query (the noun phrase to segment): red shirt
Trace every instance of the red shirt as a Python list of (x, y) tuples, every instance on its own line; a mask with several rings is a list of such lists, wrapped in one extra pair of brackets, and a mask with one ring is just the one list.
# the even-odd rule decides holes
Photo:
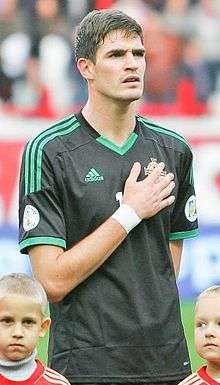
[(0, 385), (35, 385), (33, 384), (42, 385), (50, 385), (48, 384), (57, 385), (70, 385), (69, 381), (63, 376), (57, 372), (50, 368), (44, 366), (40, 361), (36, 360), (37, 367), (36, 368), (34, 372), (31, 376), (31, 377), (25, 380), (18, 381), (12, 380), (6, 378), (2, 375), (0, 373)]
[(187, 377), (181, 382), (178, 384), (181, 385), (220, 385), (220, 383), (211, 378), (206, 371), (206, 366), (203, 366), (196, 372)]

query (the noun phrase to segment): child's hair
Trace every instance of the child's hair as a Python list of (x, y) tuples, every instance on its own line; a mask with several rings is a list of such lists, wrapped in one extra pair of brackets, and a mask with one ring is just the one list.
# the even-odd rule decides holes
[(200, 293), (200, 294), (197, 299), (197, 303), (201, 298), (207, 297), (210, 297), (216, 294), (220, 295), (220, 285), (216, 285), (209, 287)]
[(197, 308), (198, 302), (201, 300), (199, 299), (211, 297), (215, 296), (220, 295), (220, 285), (215, 285), (210, 287), (209, 287), (200, 293), (196, 300), (195, 307), (195, 313), (197, 310)]
[(5, 275), (0, 278), (0, 299), (5, 296), (9, 294), (17, 294), (26, 296), (32, 298), (34, 302), (39, 303), (41, 307), (42, 316), (46, 316), (47, 312), (48, 302), (46, 293), (44, 289), (40, 283), (35, 279), (25, 274), (21, 273), (10, 273), (12, 274)]

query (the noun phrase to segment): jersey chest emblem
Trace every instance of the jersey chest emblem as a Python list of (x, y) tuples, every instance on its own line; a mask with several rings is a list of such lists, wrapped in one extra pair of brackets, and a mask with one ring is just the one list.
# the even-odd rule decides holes
[[(149, 176), (147, 175), (151, 174), (154, 169), (158, 164), (157, 159), (155, 158), (150, 158), (150, 161), (147, 166), (144, 166), (144, 172), (145, 176)], [(160, 175), (163, 176), (164, 176), (168, 173), (166, 171), (162, 171)]]

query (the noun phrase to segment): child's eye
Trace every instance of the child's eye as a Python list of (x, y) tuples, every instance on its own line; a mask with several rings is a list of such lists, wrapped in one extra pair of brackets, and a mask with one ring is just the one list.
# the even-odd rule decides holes
[(27, 325), (31, 325), (36, 323), (35, 320), (31, 319), (27, 319), (23, 320), (23, 323)]
[(206, 326), (205, 322), (197, 322), (196, 325), (196, 327), (203, 328)]
[(8, 325), (12, 323), (13, 323), (13, 319), (10, 317), (5, 317), (1, 319), (0, 318), (0, 322), (4, 324)]

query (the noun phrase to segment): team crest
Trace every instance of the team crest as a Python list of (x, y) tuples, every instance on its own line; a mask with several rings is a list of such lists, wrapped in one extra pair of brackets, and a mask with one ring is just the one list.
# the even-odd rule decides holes
[[(152, 173), (152, 172), (154, 169), (158, 164), (157, 159), (155, 158), (150, 158), (150, 160), (151, 160), (147, 166), (148, 167), (144, 167), (144, 172), (145, 176), (147, 176)], [(166, 171), (162, 171), (160, 175), (163, 176), (164, 176), (168, 173)]]
[(24, 212), (23, 219), (23, 227), (25, 231), (28, 231), (35, 228), (38, 224), (40, 220), (40, 217), (39, 212), (34, 206), (30, 205), (26, 205)]
[(185, 215), (187, 219), (191, 222), (194, 222), (197, 218), (196, 198), (195, 196), (196, 195), (192, 195), (187, 201), (185, 207)]

